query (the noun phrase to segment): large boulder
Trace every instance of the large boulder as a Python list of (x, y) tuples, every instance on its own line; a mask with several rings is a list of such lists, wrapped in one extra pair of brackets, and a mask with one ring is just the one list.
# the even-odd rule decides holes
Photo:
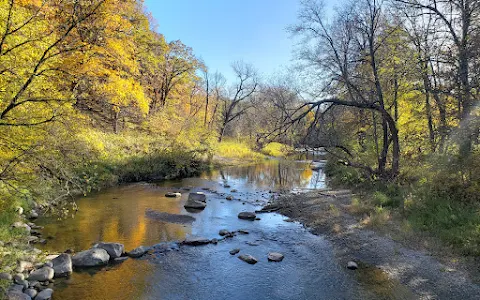
[(256, 218), (256, 214), (253, 212), (242, 212), (238, 214), (238, 217), (239, 219), (248, 220), (254, 221)]
[(206, 201), (206, 195), (204, 193), (200, 192), (197, 192), (193, 193), (189, 193), (188, 200), (191, 201), (196, 201), (205, 203)]
[(110, 257), (107, 251), (101, 248), (94, 248), (84, 251), (80, 252), (76, 254), (72, 257), (72, 262), (73, 266), (78, 267), (90, 267), (106, 265), (109, 261)]
[(136, 248), (131, 251), (127, 252), (127, 255), (130, 257), (134, 258), (138, 258), (142, 256), (148, 252), (149, 248), (148, 248), (144, 246), (141, 246)]
[(100, 248), (106, 250), (110, 257), (110, 259), (114, 259), (120, 257), (124, 252), (124, 245), (119, 243), (109, 243), (101, 242), (97, 244), (96, 243), (95, 248)]
[(54, 277), (60, 277), (67, 276), (73, 272), (73, 268), (71, 256), (65, 253), (61, 254), (52, 260), (54, 272)]
[(30, 281), (38, 281), (42, 282), (51, 280), (52, 279), (53, 279), (55, 273), (53, 268), (51, 268), (46, 266), (44, 267), (43, 267), (30, 273), (29, 278)]

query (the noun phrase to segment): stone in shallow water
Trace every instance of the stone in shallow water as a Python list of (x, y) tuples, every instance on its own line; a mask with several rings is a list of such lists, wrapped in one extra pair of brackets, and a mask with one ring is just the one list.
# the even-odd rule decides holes
[(189, 201), (193, 201), (206, 202), (206, 195), (204, 193), (200, 192), (196, 192), (194, 193), (189, 193), (188, 199)]
[(53, 268), (55, 273), (54, 277), (58, 277), (67, 276), (72, 273), (73, 269), (72, 260), (70, 255), (66, 253), (61, 254), (52, 260)]
[(250, 255), (246, 254), (238, 256), (239, 259), (250, 264), (255, 264), (259, 261), (257, 259)]
[(146, 216), (151, 219), (159, 221), (172, 223), (183, 224), (189, 224), (193, 223), (196, 219), (193, 217), (189, 215), (175, 214), (171, 214), (169, 213), (156, 211), (151, 209), (147, 209), (145, 213)]
[(282, 261), (284, 259), (284, 255), (280, 253), (275, 252), (272, 252), (268, 253), (268, 259), (269, 261), (278, 262)]
[(174, 198), (183, 196), (180, 194), (182, 193), (176, 192), (168, 192), (170, 193), (166, 193), (165, 196), (165, 197)]
[(235, 255), (239, 253), (240, 251), (240, 249), (236, 248), (237, 249), (233, 249), (228, 252), (232, 255)]
[(163, 242), (153, 246), (153, 252), (157, 254), (163, 254), (167, 252), (172, 251), (179, 250), (179, 243), (177, 242)]
[(183, 244), (193, 246), (205, 245), (210, 243), (210, 240), (206, 238), (200, 237), (188, 237), (183, 243)]
[(72, 257), (72, 262), (73, 266), (78, 267), (90, 267), (106, 265), (109, 261), (110, 257), (107, 251), (103, 249), (99, 248), (95, 248), (84, 251), (78, 253)]
[(359, 268), (358, 267), (357, 263), (356, 263), (353, 261), (349, 261), (347, 264), (347, 268), (351, 270), (355, 270)]
[(250, 220), (252, 221), (256, 219), (256, 214), (252, 212), (241, 212), (238, 214), (238, 218), (241, 219), (246, 220)]
[(147, 253), (149, 249), (147, 247), (143, 246), (139, 246), (131, 251), (127, 252), (127, 255), (130, 257), (134, 258), (138, 258), (142, 256)]
[(116, 258), (115, 257), (114, 262), (120, 263), (125, 261), (129, 259), (129, 257), (118, 257), (120, 258)]
[(188, 209), (202, 210), (206, 208), (206, 203), (201, 202), (197, 201), (188, 200), (185, 204), (184, 206), (187, 210)]
[(219, 231), (219, 235), (222, 236), (226, 236), (231, 234), (231, 232), (225, 229), (223, 229)]
[(110, 257), (110, 259), (114, 259), (119, 257), (123, 254), (124, 250), (124, 245), (119, 243), (110, 243), (100, 242), (94, 247), (103, 249), (107, 252)]

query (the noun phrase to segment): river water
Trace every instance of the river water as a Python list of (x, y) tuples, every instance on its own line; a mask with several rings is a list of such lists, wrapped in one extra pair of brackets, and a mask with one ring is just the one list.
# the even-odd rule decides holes
[[(64, 219), (47, 218), (41, 219), (37, 223), (44, 226), (43, 235), (50, 238), (44, 249), (53, 252), (62, 252), (66, 249), (83, 250), (100, 241), (124, 243), (127, 251), (141, 245), (150, 246), (163, 242), (180, 241), (191, 235), (217, 239), (220, 229), (234, 230), (247, 229), (251, 234), (236, 236), (214, 245), (184, 247), (165, 253), (154, 252), (139, 259), (130, 259), (120, 264), (110, 264), (106, 267), (75, 272), (67, 279), (56, 279), (54, 299), (286, 299), (406, 299), (396, 284), (385, 282), (378, 288), (379, 283), (359, 276), (358, 272), (348, 270), (335, 259), (332, 247), (324, 238), (312, 235), (299, 224), (287, 222), (283, 216), (273, 213), (258, 215), (262, 219), (252, 222), (237, 219), (237, 213), (258, 210), (278, 191), (326, 188), (323, 170), (312, 171), (308, 161), (270, 160), (253, 166), (229, 167), (207, 172), (198, 177), (157, 183), (139, 183), (112, 188), (78, 200), (79, 212)], [(147, 217), (146, 210), (191, 215), (197, 220), (188, 225), (163, 222)], [(186, 211), (183, 206), (188, 196), (188, 191), (204, 191), (207, 195), (207, 206), (204, 211), (196, 213)], [(250, 265), (229, 254), (230, 249), (239, 248), (241, 254), (250, 254), (260, 261), (254, 265)], [(283, 253), (286, 259), (279, 263), (267, 262), (267, 253), (273, 251)], [(164, 194), (171, 191), (182, 191), (182, 198), (166, 198)], [(229, 202), (225, 199), (226, 195), (232, 195), (235, 199)]]

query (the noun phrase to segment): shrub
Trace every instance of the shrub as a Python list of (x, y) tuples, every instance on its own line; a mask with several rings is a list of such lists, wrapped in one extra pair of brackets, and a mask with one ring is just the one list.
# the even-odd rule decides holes
[(233, 141), (223, 141), (217, 144), (214, 152), (218, 155), (225, 158), (236, 159), (248, 160), (255, 161), (260, 160), (264, 158), (264, 156), (254, 151), (245, 143)]
[(293, 151), (293, 147), (283, 144), (276, 142), (271, 142), (262, 148), (261, 153), (262, 153), (268, 156), (279, 157), (284, 157), (291, 153)]

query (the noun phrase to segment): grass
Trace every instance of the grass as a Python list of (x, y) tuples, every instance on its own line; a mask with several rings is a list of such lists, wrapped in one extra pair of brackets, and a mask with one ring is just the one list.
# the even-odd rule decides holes
[(453, 246), (463, 254), (476, 256), (480, 255), (480, 208), (474, 204), (460, 203), (453, 201), (442, 199), (422, 199), (423, 201), (408, 208), (407, 213), (408, 220), (414, 228), (420, 229), (431, 233), (448, 244)]
[(275, 142), (271, 142), (262, 148), (261, 153), (262, 153), (268, 156), (279, 157), (284, 157), (288, 155), (293, 151), (293, 147), (281, 143)]
[(364, 223), (376, 227), (384, 227), (394, 216), (400, 228), (404, 229), (413, 235), (420, 233), (425, 236), (438, 239), (445, 245), (451, 247), (459, 254), (476, 256), (480, 255), (480, 154), (475, 152), (467, 162), (451, 156), (440, 156), (431, 158), (431, 160), (408, 164), (404, 164), (400, 178), (394, 183), (389, 183), (367, 179), (358, 170), (333, 163), (332, 159), (327, 165), (326, 172), (332, 185), (352, 188), (361, 196), (353, 199), (349, 209), (351, 213), (365, 215)]
[(254, 151), (248, 144), (242, 142), (232, 141), (223, 141), (217, 144), (214, 148), (214, 153), (219, 156), (223, 158), (230, 159), (248, 161), (259, 161), (264, 159), (263, 155), (259, 153)]

